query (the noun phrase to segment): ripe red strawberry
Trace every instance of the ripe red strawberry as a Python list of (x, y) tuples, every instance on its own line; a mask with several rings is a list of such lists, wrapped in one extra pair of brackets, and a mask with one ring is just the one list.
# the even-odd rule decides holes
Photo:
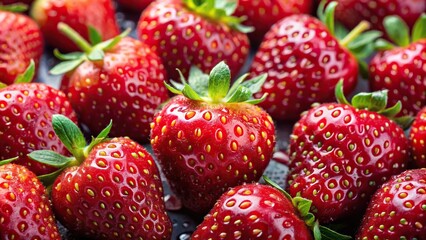
[[(244, 239), (248, 240), (261, 239), (286, 239), (290, 240), (321, 239), (351, 239), (347, 236), (341, 235), (327, 229), (318, 225), (313, 216), (309, 211), (311, 202), (300, 197), (292, 198), (284, 191), (274, 184), (275, 188), (270, 186), (257, 184), (248, 184), (234, 187), (222, 195), (216, 203), (214, 207), (197, 228), (193, 234), (191, 239), (195, 240), (214, 239)], [(325, 237), (332, 232), (331, 238)], [(315, 229), (317, 231), (310, 232)]]
[(56, 151), (62, 154), (68, 154), (67, 150), (54, 133), (51, 123), (51, 118), (53, 114), (64, 114), (77, 123), (76, 115), (64, 93), (52, 87), (42, 83), (27, 83), (32, 77), (34, 73), (34, 63), (32, 63), (27, 71), (23, 76), (20, 83), (16, 83), (0, 89), (0, 130), (0, 160), (8, 159), (19, 155), (19, 159), (14, 162), (17, 164), (21, 164), (27, 167), (37, 175), (47, 174), (55, 170), (54, 168), (34, 161), (28, 158), (27, 154), (35, 150), (48, 149)]
[(29, 65), (31, 60), (34, 60), (37, 69), (38, 64), (43, 52), (43, 40), (41, 31), (35, 22), (25, 15), (19, 13), (6, 11), (8, 9), (13, 11), (17, 8), (7, 8), (7, 6), (0, 6), (0, 76), (0, 83), (9, 85), (13, 83), (16, 77), (20, 74), (22, 74)]
[(344, 93), (349, 93), (355, 88), (358, 77), (358, 70), (357, 59), (363, 58), (367, 51), (361, 49), (369, 50), (366, 46), (379, 36), (379, 32), (370, 32), (357, 36), (368, 27), (368, 23), (363, 22), (342, 40), (337, 39), (338, 32), (334, 31), (333, 13), (336, 3), (328, 5), (322, 18), (323, 22), (309, 15), (297, 14), (284, 18), (275, 24), (266, 35), (254, 59), (250, 69), (251, 77), (267, 72), (269, 77), (256, 97), (268, 92), (268, 97), (260, 105), (276, 120), (293, 121), (299, 119), (301, 113), (309, 108), (313, 103), (333, 101), (334, 88), (339, 80), (344, 79)]
[[(93, 134), (97, 134), (112, 120), (117, 123), (110, 132), (112, 137), (127, 136), (139, 142), (148, 142), (150, 130), (149, 125), (152, 121), (155, 109), (168, 98), (168, 92), (163, 83), (167, 78), (166, 73), (159, 57), (145, 44), (129, 37), (124, 37), (126, 33), (118, 36), (114, 39), (101, 43), (95, 42), (96, 46), (92, 46), (66, 25), (60, 24), (61, 31), (75, 39), (80, 39), (76, 41), (85, 53), (65, 55), (57, 54), (58, 57), (66, 61), (56, 66), (51, 72), (55, 74), (69, 72), (63, 77), (62, 88), (67, 94), (78, 115), (80, 122), (88, 127)], [(94, 35), (92, 39), (97, 39)]]
[(375, 193), (369, 206), (357, 235), (357, 240), (376, 239), (425, 239), (426, 233), (426, 169), (415, 169), (413, 170), (408, 170), (396, 176), (394, 176), (387, 182), (381, 186), (379, 190)]
[(410, 144), (411, 152), (414, 163), (417, 167), (422, 168), (420, 167), (426, 168), (426, 107), (422, 107), (424, 108), (420, 111), (419, 111), (411, 127), (409, 135)]
[(305, 114), (295, 125), (291, 136), (289, 151), (290, 158), (289, 191), (292, 196), (299, 195), (313, 201), (312, 211), (322, 224), (347, 217), (352, 217), (364, 210), (370, 198), (379, 186), (393, 175), (400, 173), (405, 169), (409, 158), (408, 142), (401, 127), (387, 117), (394, 117), (401, 108), (400, 103), (389, 109), (385, 109), (387, 99), (386, 91), (370, 93), (361, 93), (352, 99), (352, 106), (347, 102), (342, 93), (342, 85), (341, 81), (336, 88), (336, 97), (340, 103), (326, 103), (314, 107)]
[(264, 36), (273, 24), (285, 17), (295, 14), (310, 14), (313, 3), (313, 0), (273, 0), (275, 1), (267, 0), (238, 0), (238, 6), (234, 14), (236, 16), (248, 18), (243, 23), (247, 26), (254, 26), (254, 31), (248, 34), (252, 45), (257, 46), (260, 44)]
[(155, 0), (118, 0), (118, 4), (119, 3), (121, 7), (125, 8), (126, 10), (130, 10), (136, 12), (142, 12), (150, 3), (154, 1)]
[(392, 16), (386, 18), (384, 23), (389, 37), (396, 45), (396, 46), (383, 39), (377, 42), (377, 46), (381, 51), (374, 56), (369, 65), (369, 74), (370, 88), (374, 91), (384, 89), (389, 89), (389, 105), (395, 104), (397, 101), (401, 101), (403, 108), (400, 114), (415, 116), (426, 103), (426, 31), (423, 30), (426, 28), (426, 14), (423, 14), (417, 22), (412, 32), (412, 36), (410, 38), (408, 26), (398, 17)]
[(392, 15), (396, 15), (404, 19), (411, 28), (422, 13), (426, 12), (426, 1), (422, 0), (385, 0), (387, 1), (379, 0), (336, 0), (339, 4), (336, 9), (336, 19), (350, 29), (354, 27), (363, 20), (369, 21), (372, 25), (372, 28), (377, 30), (384, 31), (383, 20), (386, 16)]
[(39, 25), (48, 44), (53, 47), (65, 52), (79, 51), (78, 46), (58, 31), (58, 24), (61, 22), (68, 24), (87, 40), (89, 40), (89, 28), (91, 27), (97, 30), (103, 40), (109, 39), (119, 34), (119, 28), (116, 20), (114, 7), (111, 0), (37, 0), (33, 5), (31, 11), (31, 15)]
[(191, 71), (188, 84), (182, 77), (184, 85), (174, 84), (179, 89), (169, 88), (173, 93), (184, 94), (173, 97), (154, 117), (151, 133), (151, 144), (155, 154), (173, 190), (182, 200), (184, 206), (196, 213), (205, 213), (209, 211), (221, 194), (229, 188), (247, 182), (257, 181), (270, 161), (275, 143), (274, 123), (268, 114), (260, 108), (254, 105), (260, 99), (251, 99), (251, 94), (259, 89), (267, 76), (263, 75), (248, 81), (242, 82), (247, 75), (240, 77), (229, 90), (231, 77), (230, 70), (225, 63), (221, 62), (211, 71), (210, 76), (203, 74), (200, 69), (193, 67)]
[(45, 188), (33, 172), (29, 171), (26, 167), (15, 164), (2, 162), (0, 168), (0, 239), (8, 240), (11, 239), (17, 240), (38, 239), (60, 240), (61, 238), (59, 234), (55, 219), (51, 209), (51, 204)]
[(31, 153), (30, 157), (58, 167), (63, 171), (56, 179), (53, 184), (51, 193), (54, 212), (61, 223), (71, 232), (75, 235), (92, 239), (106, 240), (113, 239), (171, 239), (171, 223), (166, 213), (163, 198), (163, 188), (158, 169), (153, 158), (145, 148), (128, 138), (121, 138), (105, 139), (111, 128), (111, 124), (106, 128), (87, 146), (83, 135), (76, 125), (62, 115), (55, 115), (52, 120), (56, 132), (66, 146), (75, 157), (67, 158), (50, 151), (36, 151)]
[(178, 67), (187, 78), (191, 66), (194, 65), (201, 69), (203, 72), (207, 72), (222, 60), (228, 64), (234, 77), (236, 76), (245, 62), (250, 49), (248, 38), (244, 32), (248, 32), (248, 28), (239, 24), (242, 20), (231, 16), (231, 15), (236, 6), (235, 0), (229, 3), (225, 1), (213, 0), (167, 0), (163, 1), (157, 1), (150, 5), (142, 14), (138, 22), (137, 33), (139, 38), (159, 54), (162, 59), (170, 78), (176, 80), (180, 77), (176, 70)]

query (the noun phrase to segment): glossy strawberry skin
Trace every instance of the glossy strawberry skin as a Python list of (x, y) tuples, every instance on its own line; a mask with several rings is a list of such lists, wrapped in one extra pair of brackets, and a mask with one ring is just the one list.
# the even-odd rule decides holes
[(61, 238), (57, 228), (55, 219), (51, 208), (51, 204), (46, 190), (42, 184), (37, 178), (35, 174), (23, 166), (15, 164), (7, 164), (0, 167), (0, 238), (6, 240), (12, 239), (17, 240), (39, 239), (60, 240)]
[(247, 57), (250, 49), (249, 42), (247, 35), (232, 29), (228, 26), (217, 21), (212, 21), (194, 13), (184, 7), (182, 1), (170, 0), (158, 1), (150, 5), (142, 14), (138, 22), (137, 33), (138, 37), (160, 55), (170, 78), (176, 81), (180, 79), (176, 68), (179, 68), (185, 76), (188, 76), (189, 70), (192, 65), (196, 66), (206, 73), (210, 71), (216, 64), (223, 60), (228, 64), (231, 70), (232, 76), (237, 76)]
[(87, 40), (89, 40), (88, 27), (91, 26), (99, 32), (103, 40), (106, 40), (114, 37), (119, 34), (119, 27), (116, 21), (114, 5), (111, 0), (39, 0), (34, 3), (31, 11), (31, 15), (39, 25), (47, 43), (51, 46), (58, 49), (63, 52), (71, 52), (80, 50), (75, 44), (58, 30), (58, 23), (63, 22), (69, 25)]
[(422, 107), (424, 108), (420, 111), (419, 111), (411, 127), (409, 135), (411, 154), (415, 165), (420, 168), (426, 168), (426, 107)]
[(274, 1), (266, 0), (239, 0), (237, 9), (234, 15), (237, 16), (242, 17), (246, 16), (248, 18), (242, 23), (245, 25), (254, 27), (254, 31), (248, 35), (253, 46), (257, 46), (260, 44), (264, 36), (273, 24), (285, 17), (295, 14), (306, 14), (310, 13), (313, 4), (313, 0), (272, 0)]
[(299, 119), (301, 113), (310, 108), (311, 104), (318, 102), (329, 102), (334, 100), (334, 87), (340, 79), (344, 79), (344, 93), (350, 93), (356, 86), (358, 74), (358, 68), (356, 59), (348, 50), (340, 46), (336, 38), (330, 34), (325, 25), (317, 19), (307, 15), (294, 15), (285, 18), (275, 24), (266, 35), (254, 59), (250, 69), (251, 76), (256, 76), (262, 73), (268, 73), (268, 78), (261, 90), (254, 96), (258, 98), (268, 92), (266, 99), (258, 105), (267, 111), (275, 120), (294, 121)]
[(190, 100), (182, 96), (177, 96), (172, 98), (154, 118), (151, 133), (151, 144), (155, 154), (173, 190), (182, 200), (184, 206), (196, 213), (207, 213), (221, 195), (230, 187), (236, 186), (246, 182), (256, 181), (260, 178), (272, 155), (275, 142), (274, 125), (269, 115), (258, 107), (247, 103), (211, 104)]
[(168, 92), (163, 82), (167, 79), (166, 73), (159, 57), (144, 44), (140, 41), (129, 38), (124, 38), (112, 49), (105, 53), (103, 63), (86, 61), (72, 72), (64, 76), (61, 88), (66, 92), (79, 117), (80, 122), (88, 126), (92, 134), (97, 134), (112, 120), (114, 124), (109, 136), (127, 136), (139, 142), (147, 142), (149, 137), (150, 129), (149, 125), (152, 120), (155, 109), (168, 98)]
[(269, 186), (256, 184), (239, 185), (223, 194), (210, 212), (192, 235), (192, 240), (217, 239), (244, 239), (248, 240), (261, 239), (283, 239), (304, 240), (313, 239), (310, 231), (305, 224), (300, 218), (290, 201), (278, 190)]
[(363, 20), (367, 20), (372, 24), (372, 28), (384, 32), (383, 24), (383, 19), (387, 16), (392, 15), (396, 15), (402, 18), (408, 25), (411, 28), (422, 13), (426, 11), (426, 2), (422, 0), (345, 0), (337, 0), (338, 3), (335, 14), (337, 20), (345, 25), (348, 29), (353, 29), (357, 24)]
[(94, 147), (82, 165), (66, 169), (55, 181), (52, 188), (52, 202), (56, 216), (70, 231), (77, 235), (89, 237), (93, 239), (170, 239), (171, 233), (171, 223), (165, 211), (163, 197), (163, 190), (159, 172), (152, 157), (142, 146), (127, 138), (114, 138), (114, 139), (101, 143)]
[(393, 105), (398, 101), (402, 101), (402, 110), (400, 115), (408, 115), (415, 116), (420, 111), (422, 107), (426, 105), (426, 70), (424, 66), (426, 65), (426, 40), (421, 40), (404, 47), (395, 47), (394, 49), (380, 52), (374, 56), (369, 65), (369, 78), (370, 88), (374, 91), (384, 89), (389, 89), (389, 106)]
[(51, 123), (52, 115), (57, 114), (65, 115), (73, 121), (77, 123), (77, 117), (66, 96), (62, 91), (57, 90), (52, 87), (42, 83), (22, 83), (20, 84), (12, 84), (7, 87), (0, 89), (0, 121), (0, 152), (0, 160), (9, 159), (17, 156), (21, 157), (13, 163), (21, 164), (27, 167), (37, 175), (46, 174), (52, 172), (56, 169), (30, 159), (26, 155), (35, 150), (52, 150), (65, 155), (69, 155), (68, 151), (55, 134)]
[(43, 40), (41, 31), (35, 22), (28, 17), (22, 14), (3, 11), (0, 10), (0, 46), (2, 46), (0, 49), (0, 82), (9, 85), (13, 83), (18, 75), (23, 73), (29, 65), (32, 58), (36, 65), (36, 70), (43, 52)]
[(321, 223), (325, 223), (359, 214), (366, 206), (370, 198), (379, 186), (393, 175), (397, 174), (405, 170), (409, 157), (408, 141), (404, 135), (403, 130), (392, 121), (381, 115), (367, 110), (358, 110), (349, 105), (329, 103), (317, 106), (308, 111), (295, 125), (291, 138), (289, 152), (290, 157), (289, 192), (293, 197), (299, 194), (303, 197), (313, 201), (312, 210)]
[(398, 175), (392, 177), (389, 181), (382, 185), (378, 191), (374, 195), (367, 211), (365, 215), (356, 239), (360, 240), (369, 239), (423, 239), (426, 235), (426, 169), (420, 169), (408, 170)]

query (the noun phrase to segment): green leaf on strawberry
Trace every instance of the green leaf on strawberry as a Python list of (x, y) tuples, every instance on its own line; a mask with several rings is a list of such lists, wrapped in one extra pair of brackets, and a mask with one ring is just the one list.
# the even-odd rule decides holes
[[(34, 60), (31, 60), (29, 65), (25, 71), (21, 74), (17, 75), (17, 76), (15, 79), (14, 83), (27, 83), (31, 82), (35, 74), (35, 64)], [(0, 89), (5, 87), (8, 85), (1, 82), (0, 83)]]
[(410, 30), (408, 26), (401, 17), (394, 15), (388, 16), (384, 18), (383, 23), (386, 32), (389, 37), (393, 43), (389, 42), (388, 40), (382, 39), (378, 39), (375, 43), (375, 49), (381, 51), (394, 49), (396, 43), (396, 46), (405, 47), (413, 43), (422, 39), (426, 38), (426, 13), (423, 13), (417, 20), (414, 25), (410, 37)]
[(50, 174), (44, 175), (40, 178), (47, 185), (53, 183), (46, 180), (53, 179), (63, 171), (67, 167), (80, 165), (87, 157), (94, 146), (105, 140), (112, 126), (112, 122), (95, 138), (92, 137), (92, 141), (86, 147), (86, 141), (83, 134), (77, 125), (65, 116), (58, 114), (52, 115), (52, 123), (55, 134), (57, 135), (64, 145), (73, 156), (70, 158), (49, 150), (40, 150), (34, 151), (28, 154), (30, 158), (44, 164), (58, 168), (58, 170)]
[(298, 212), (301, 217), (305, 222), (306, 225), (310, 228), (313, 233), (316, 240), (326, 239), (341, 240), (347, 240), (352, 239), (350, 236), (344, 235), (336, 232), (324, 226), (320, 226), (318, 220), (316, 220), (314, 215), (310, 212), (312, 204), (311, 200), (298, 196), (294, 197), (294, 198), (290, 196), (290, 194), (280, 187), (280, 186), (264, 175), (263, 178), (266, 183), (271, 186), (277, 189), (291, 201), (294, 207)]
[(6, 164), (10, 163), (18, 159), (18, 157), (16, 157), (12, 158), (3, 160), (0, 161), (0, 166), (2, 166)]
[(18, 3), (3, 5), (1, 2), (0, 4), (0, 10), (3, 11), (13, 12), (18, 13), (22, 13), (28, 10), (28, 5), (22, 3)]
[(263, 74), (246, 81), (244, 81), (248, 75), (246, 74), (237, 79), (232, 86), (230, 85), (231, 79), (231, 73), (229, 68), (223, 60), (211, 70), (210, 75), (205, 74), (199, 69), (195, 67), (191, 67), (191, 73), (187, 81), (180, 72), (182, 84), (171, 80), (171, 85), (165, 83), (166, 87), (173, 93), (178, 94), (182, 94), (191, 99), (200, 101), (204, 101), (212, 103), (222, 103), (245, 102), (253, 104), (256, 104), (263, 100), (265, 96), (259, 99), (252, 99), (252, 95), (261, 89), (261, 87), (266, 80), (268, 74)]
[(93, 27), (89, 27), (89, 35), (91, 43), (87, 41), (76, 31), (66, 24), (61, 22), (58, 26), (59, 31), (65, 35), (75, 43), (84, 53), (76, 52), (67, 54), (63, 54), (59, 52), (59, 50), (55, 49), (54, 54), (57, 58), (63, 61), (51, 69), (50, 73), (54, 75), (64, 74), (73, 70), (76, 68), (86, 60), (95, 61), (99, 61), (103, 59), (106, 51), (107, 51), (113, 47), (125, 37), (130, 33), (130, 29), (128, 29), (119, 35), (111, 39), (101, 42), (101, 37), (99, 33)]
[(251, 32), (254, 30), (252, 27), (245, 26), (240, 23), (245, 19), (243, 18), (239, 18), (231, 15), (236, 11), (237, 5), (237, 1), (233, 0), (232, 1), (214, 0), (183, 0), (184, 4), (190, 9), (195, 12), (212, 20), (220, 21), (225, 23), (231, 27), (238, 30), (238, 31), (246, 33)]

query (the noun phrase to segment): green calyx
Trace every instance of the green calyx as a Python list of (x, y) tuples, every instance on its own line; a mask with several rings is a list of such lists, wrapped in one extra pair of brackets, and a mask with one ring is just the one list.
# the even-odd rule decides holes
[(39, 179), (46, 185), (50, 185), (57, 176), (65, 169), (72, 166), (78, 166), (86, 159), (93, 147), (106, 139), (112, 127), (112, 122), (95, 138), (93, 136), (89, 145), (87, 145), (83, 134), (77, 125), (69, 119), (62, 115), (56, 114), (52, 116), (52, 123), (55, 134), (56, 134), (67, 149), (72, 155), (72, 157), (67, 157), (50, 150), (40, 150), (34, 151), (28, 154), (30, 158), (41, 163), (58, 168), (58, 170), (50, 174), (39, 176)]
[(382, 90), (374, 92), (369, 93), (363, 92), (359, 93), (352, 98), (351, 102), (348, 101), (344, 95), (343, 88), (343, 82), (342, 80), (338, 82), (335, 88), (335, 95), (338, 102), (344, 104), (350, 105), (358, 109), (362, 109), (371, 111), (376, 112), (394, 121), (404, 129), (408, 128), (413, 120), (412, 116), (395, 117), (402, 110), (402, 105), (399, 100), (394, 106), (387, 108), (388, 96), (388, 90)]
[(111, 49), (130, 33), (130, 29), (128, 29), (119, 35), (113, 38), (106, 41), (102, 42), (102, 37), (97, 30), (92, 27), (89, 27), (89, 35), (90, 43), (84, 39), (81, 35), (74, 30), (68, 25), (62, 22), (58, 24), (58, 30), (62, 33), (75, 43), (83, 52), (76, 52), (65, 54), (60, 53), (56, 48), (54, 51), (54, 55), (59, 59), (63, 61), (54, 67), (50, 72), (51, 74), (56, 75), (63, 74), (73, 70), (86, 60), (93, 61), (99, 61), (103, 60), (106, 51)]
[(12, 4), (4, 5), (0, 4), (0, 11), (6, 11), (11, 12), (20, 13), (24, 12), (28, 10), (28, 5), (21, 3), (14, 3), (16, 4)]
[[(27, 83), (31, 82), (34, 76), (35, 72), (35, 63), (31, 58), (30, 63), (24, 73), (21, 74), (16, 77), (14, 83), (16, 84), (23, 83)], [(0, 83), (0, 89), (6, 87), (7, 85), (1, 82)]]
[(252, 104), (257, 104), (265, 99), (266, 95), (259, 99), (253, 99), (252, 95), (260, 90), (267, 77), (267, 74), (263, 74), (246, 81), (243, 81), (247, 78), (248, 74), (246, 74), (237, 79), (232, 86), (230, 85), (231, 81), (231, 73), (229, 67), (222, 61), (211, 70), (210, 75), (204, 74), (201, 70), (194, 66), (190, 70), (188, 81), (178, 69), (181, 77), (181, 83), (171, 81), (171, 85), (165, 83), (166, 87), (173, 93), (177, 94), (181, 94), (193, 100), (214, 103), (229, 103), (244, 102)]
[(3, 160), (0, 161), (0, 166), (2, 166), (10, 163), (18, 159), (18, 157), (16, 157), (12, 158)]
[(338, 3), (334, 1), (327, 3), (327, 0), (321, 1), (317, 14), (319, 18), (327, 27), (331, 34), (335, 36), (339, 41), (340, 45), (347, 48), (357, 59), (361, 70), (366, 71), (366, 64), (362, 60), (370, 56), (374, 51), (374, 41), (382, 36), (382, 32), (373, 30), (367, 31), (370, 27), (370, 23), (366, 21), (361, 22), (353, 29), (349, 32), (339, 23), (335, 22), (334, 13)]
[(244, 33), (253, 32), (254, 28), (246, 26), (240, 24), (246, 19), (233, 16), (232, 15), (235, 11), (238, 4), (237, 0), (182, 0), (187, 8), (196, 13), (214, 21), (222, 22), (226, 24), (232, 28)]
[(310, 211), (312, 205), (312, 201), (308, 199), (298, 196), (294, 197), (294, 198), (277, 184), (270, 179), (266, 176), (263, 176), (264, 181), (269, 185), (277, 189), (285, 195), (285, 197), (291, 201), (294, 208), (298, 211), (299, 215), (304, 221), (306, 225), (310, 228), (313, 233), (315, 240), (327, 239), (340, 240), (348, 240), (352, 239), (350, 236), (344, 235), (324, 226), (319, 225), (319, 221), (315, 219), (315, 217)]
[(405, 47), (412, 43), (417, 41), (421, 39), (426, 39), (426, 13), (423, 13), (417, 20), (411, 32), (411, 37), (410, 34), (410, 30), (407, 24), (398, 16), (394, 15), (385, 17), (383, 23), (385, 29), (388, 36), (392, 41), (392, 43), (384, 39), (380, 39), (375, 42), (375, 49), (381, 51), (393, 49), (395, 47), (393, 43), (394, 43), (398, 46)]

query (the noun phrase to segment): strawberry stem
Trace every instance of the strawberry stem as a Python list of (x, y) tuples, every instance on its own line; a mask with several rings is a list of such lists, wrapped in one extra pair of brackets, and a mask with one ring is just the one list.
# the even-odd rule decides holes
[(347, 47), (349, 43), (353, 41), (355, 39), (362, 33), (368, 29), (370, 28), (370, 23), (367, 21), (362, 21), (347, 35), (341, 41), (340, 39), (340, 44), (345, 47)]
[(62, 22), (58, 24), (58, 30), (70, 39), (82, 50), (87, 54), (90, 54), (92, 50), (92, 47), (89, 42), (84, 39), (78, 32), (73, 29), (68, 25)]
[(28, 5), (21, 3), (17, 3), (13, 4), (3, 5), (0, 2), (0, 10), (2, 11), (6, 11), (10, 12), (19, 13), (24, 12), (28, 10)]

